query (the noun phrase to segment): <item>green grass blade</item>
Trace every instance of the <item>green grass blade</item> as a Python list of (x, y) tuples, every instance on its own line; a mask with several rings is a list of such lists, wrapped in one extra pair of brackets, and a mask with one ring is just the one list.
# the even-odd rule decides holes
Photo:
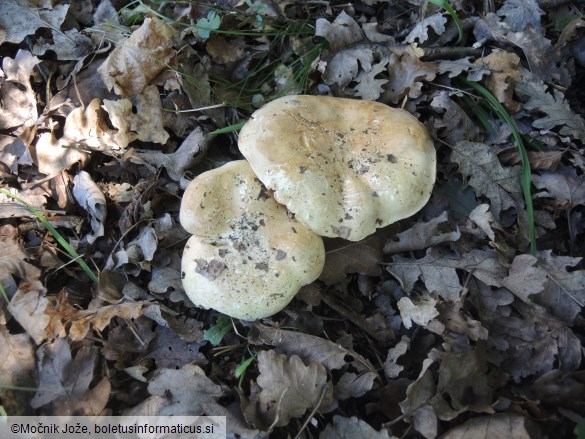
[(221, 342), (223, 338), (232, 327), (232, 322), (230, 318), (226, 316), (220, 316), (217, 320), (215, 324), (205, 331), (203, 339), (210, 342), (214, 346), (218, 346)]
[(0, 192), (9, 197), (15, 200), (27, 208), (32, 214), (36, 216), (43, 225), (51, 234), (63, 248), (80, 266), (94, 283), (98, 284), (98, 278), (92, 270), (75, 250), (64, 238), (50, 223), (44, 216), (44, 215), (32, 206), (17, 196), (4, 189), (0, 189)]
[(238, 123), (224, 127), (210, 132), (209, 134), (213, 135), (229, 133), (234, 132), (239, 130), (244, 126), (247, 121), (243, 121)]
[(10, 301), (10, 299), (9, 299), (5, 289), (2, 283), (0, 283), (0, 292), (8, 304)]
[(518, 130), (514, 121), (507, 111), (489, 90), (477, 83), (470, 81), (465, 78), (459, 78), (464, 84), (472, 88), (483, 96), (493, 108), (499, 118), (505, 123), (510, 126), (512, 133), (514, 139), (521, 158), (522, 168), (522, 178), (521, 183), (527, 212), (528, 220), (530, 243), (530, 253), (535, 256), (537, 251), (536, 242), (536, 237), (534, 217), (534, 211), (531, 192), (531, 169), (526, 149), (521, 135)]
[(453, 19), (458, 30), (458, 38), (455, 44), (459, 44), (463, 37), (463, 30), (461, 22), (456, 12), (448, 2), (444, 0), (427, 0), (431, 3), (446, 10)]

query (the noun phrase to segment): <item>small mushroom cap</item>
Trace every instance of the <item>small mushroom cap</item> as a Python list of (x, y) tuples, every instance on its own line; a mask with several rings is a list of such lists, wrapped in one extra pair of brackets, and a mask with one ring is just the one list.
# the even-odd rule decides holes
[(410, 113), (375, 102), (320, 96), (287, 96), (275, 100), (255, 112), (240, 132), (239, 148), (260, 180), (273, 191), (277, 201), (286, 205), (299, 221), (321, 236), (338, 237), (358, 241), (375, 232), (376, 228), (382, 227), (412, 215), (421, 209), (429, 199), (436, 178), (436, 152), (426, 128)]
[(324, 246), (321, 238), (290, 217), (285, 206), (278, 204), (256, 177), (246, 161), (242, 160), (229, 163), (219, 168), (201, 174), (190, 183), (183, 195), (180, 212), (180, 221), (184, 228), (193, 234), (186, 244), (182, 259), (182, 280), (186, 293), (195, 305), (205, 308), (211, 308), (233, 317), (245, 320), (253, 320), (269, 316), (283, 309), (292, 299), (301, 287), (317, 279), (323, 268), (325, 256)]

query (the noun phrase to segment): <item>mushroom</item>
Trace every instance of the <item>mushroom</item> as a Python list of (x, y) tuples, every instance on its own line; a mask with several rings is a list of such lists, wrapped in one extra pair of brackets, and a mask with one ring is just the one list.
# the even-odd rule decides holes
[(341, 98), (302, 95), (282, 97), (273, 101), (255, 112), (241, 131), (238, 144), (241, 151), (262, 183), (274, 192), (275, 199), (286, 206), (300, 222), (321, 236), (340, 237), (354, 241), (360, 240), (382, 227), (412, 215), (421, 209), (429, 199), (436, 176), (436, 152), (426, 129), (416, 118), (406, 111), (392, 108), (380, 103)]
[(188, 186), (183, 196), (179, 215), (182, 226), (193, 235), (188, 240), (182, 258), (182, 280), (186, 293), (195, 305), (205, 308), (211, 308), (233, 317), (245, 320), (254, 320), (272, 315), (285, 307), (301, 287), (317, 279), (323, 269), (325, 254), (322, 239), (292, 218), (285, 206), (277, 203), (270, 192), (259, 182), (246, 160), (238, 160), (199, 175)]

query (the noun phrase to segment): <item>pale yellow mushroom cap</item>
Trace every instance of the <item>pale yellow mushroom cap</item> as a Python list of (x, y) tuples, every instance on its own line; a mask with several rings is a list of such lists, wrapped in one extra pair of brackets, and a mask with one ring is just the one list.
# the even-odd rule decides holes
[(416, 118), (406, 111), (392, 108), (378, 102), (319, 96), (287, 96), (275, 100), (255, 112), (241, 131), (238, 144), (241, 152), (248, 160), (255, 173), (265, 186), (273, 190), (277, 201), (287, 206), (299, 221), (321, 236), (340, 237), (354, 241), (363, 239), (380, 228), (412, 215), (421, 209), (429, 199), (436, 178), (436, 152), (427, 130)]
[(325, 256), (324, 246), (321, 238), (290, 217), (285, 206), (278, 204), (267, 190), (261, 184), (246, 161), (242, 160), (229, 163), (219, 168), (201, 174), (190, 183), (183, 195), (180, 212), (180, 222), (186, 230), (193, 234), (186, 244), (182, 258), (182, 280), (186, 293), (195, 305), (205, 308), (211, 308), (233, 317), (245, 320), (253, 320), (269, 316), (283, 309), (292, 299), (301, 287), (317, 279), (323, 268)]

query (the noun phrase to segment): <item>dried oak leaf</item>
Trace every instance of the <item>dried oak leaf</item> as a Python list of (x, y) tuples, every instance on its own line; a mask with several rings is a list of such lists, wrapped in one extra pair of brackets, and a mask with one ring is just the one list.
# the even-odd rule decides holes
[(437, 70), (437, 64), (433, 63), (428, 63), (420, 61), (420, 55), (412, 45), (408, 45), (399, 56), (394, 53), (390, 54), (388, 66), (389, 81), (385, 86), (386, 90), (383, 96), (383, 101), (389, 101), (395, 104), (399, 102), (405, 95), (414, 100), (422, 95), (422, 91), (423, 81), (431, 81), (435, 78)]
[(533, 176), (533, 184), (539, 189), (543, 189), (546, 191), (536, 194), (537, 197), (546, 197), (555, 198), (566, 203), (567, 207), (571, 209), (579, 205), (585, 204), (585, 177), (577, 175), (574, 168), (563, 168), (558, 172), (543, 172), (542, 174)]
[(495, 218), (499, 221), (500, 213), (505, 210), (519, 205), (522, 191), (521, 186), (521, 166), (503, 168), (496, 155), (487, 144), (463, 141), (452, 146), (450, 160), (459, 165), (459, 170), (478, 194), (488, 197), (491, 201), (491, 207)]
[(536, 0), (505, 0), (501, 8), (497, 11), (497, 15), (504, 17), (504, 23), (514, 32), (522, 31), (529, 26), (536, 28), (540, 28), (540, 16), (545, 13), (540, 8)]
[(172, 63), (176, 56), (176, 51), (172, 48), (175, 31), (161, 20), (155, 17), (147, 17), (139, 28), (133, 32), (131, 36), (114, 50), (103, 63), (98, 70), (108, 90), (114, 89), (115, 93), (122, 96), (132, 96), (141, 93), (159, 73), (163, 71), (167, 65)]
[(81, 346), (73, 358), (67, 339), (59, 338), (52, 342), (42, 345), (37, 351), (37, 368), (39, 375), (38, 389), (30, 405), (36, 409), (44, 406), (44, 413), (57, 416), (96, 416), (101, 413), (109, 399), (111, 388), (111, 384), (107, 377), (102, 378), (90, 388), (91, 384), (95, 382), (96, 378), (95, 370), (99, 360), (97, 347)]
[(360, 397), (362, 396), (372, 389), (375, 379), (379, 376), (373, 372), (366, 372), (359, 374), (360, 375), (350, 372), (345, 372), (334, 386), (334, 395), (336, 399), (341, 400)]
[(357, 369), (374, 371), (375, 370), (368, 360), (352, 350), (344, 347), (341, 345), (317, 336), (286, 330), (269, 327), (256, 322), (253, 329), (248, 336), (248, 341), (253, 344), (263, 344), (274, 346), (276, 351), (300, 356), (305, 362), (316, 362), (322, 364), (329, 370), (338, 369), (347, 364), (345, 357), (349, 355), (354, 359), (353, 364)]
[(440, 134), (450, 144), (455, 144), (462, 139), (477, 140), (479, 133), (479, 129), (477, 125), (463, 109), (449, 97), (449, 93), (445, 91), (440, 91), (431, 102), (431, 106), (442, 116), (434, 118), (434, 127), (441, 129)]
[(405, 40), (406, 43), (413, 43), (417, 38), (420, 44), (424, 43), (429, 37), (428, 32), (428, 28), (431, 27), (436, 35), (441, 35), (445, 30), (445, 25), (447, 20), (441, 13), (437, 13), (419, 21), (418, 21), (414, 27), (407, 36)]
[(437, 301), (431, 297), (421, 296), (413, 302), (409, 297), (403, 297), (398, 301), (397, 306), (401, 316), (404, 325), (406, 329), (410, 329), (413, 322), (421, 326), (426, 327), (430, 321), (439, 315), (439, 313), (436, 308)]
[(198, 416), (202, 415), (225, 416), (227, 411), (216, 401), (223, 395), (221, 387), (212, 381), (199, 366), (192, 364), (187, 364), (180, 369), (174, 369), (160, 368), (156, 370), (148, 385), (148, 391), (151, 396), (123, 414), (130, 416), (147, 414), (153, 416)]
[(388, 242), (383, 249), (384, 253), (398, 253), (415, 250), (419, 250), (437, 245), (443, 242), (451, 242), (456, 241), (460, 238), (461, 234), (457, 226), (457, 230), (446, 232), (439, 230), (441, 224), (448, 222), (447, 210), (440, 215), (427, 222), (419, 222), (409, 229), (395, 235), (392, 242)]
[[(3, 75), (2, 82), (0, 89), (0, 129), (5, 129), (17, 127), (27, 123), (34, 124), (38, 116), (36, 97), (30, 82), (30, 78), (33, 72), (33, 68), (41, 62), (37, 57), (33, 56), (27, 51), (19, 50), (14, 58), (4, 57), (2, 64)], [(3, 15), (0, 10), (0, 17)], [(0, 22), (0, 30), (2, 26)]]
[(6, 42), (19, 44), (26, 36), (34, 34), (40, 28), (49, 28), (54, 30), (58, 30), (65, 19), (70, 5), (60, 4), (53, 7), (45, 7), (48, 5), (44, 2), (41, 8), (38, 2), (31, 0), (7, 0), (0, 2), (0, 31), (0, 45)]
[(508, 277), (502, 279), (502, 285), (509, 290), (519, 298), (524, 301), (530, 303), (530, 296), (538, 294), (544, 290), (544, 286), (548, 278), (546, 273), (541, 269), (534, 266), (538, 259), (532, 255), (524, 254), (515, 257), (512, 263)]
[(261, 351), (258, 355), (258, 363), (259, 375), (256, 382), (262, 389), (258, 397), (259, 413), (267, 425), (276, 426), (284, 426), (288, 424), (290, 419), (302, 416), (307, 410), (315, 408), (325, 400), (332, 398), (332, 385), (327, 380), (327, 373), (325, 367), (319, 363), (311, 362), (307, 367), (298, 356), (294, 355), (288, 358), (284, 355), (271, 351)]
[(386, 269), (399, 280), (403, 289), (408, 292), (413, 290), (415, 282), (421, 277), (428, 291), (432, 292), (436, 291), (446, 300), (454, 302), (458, 300), (463, 287), (460, 283), (455, 269), (462, 269), (488, 285), (500, 287), (503, 278), (508, 274), (506, 267), (502, 265), (496, 252), (490, 249), (475, 249), (462, 255), (450, 254), (436, 248), (430, 248), (423, 259), (410, 259), (398, 255), (393, 257), (393, 261)]
[(319, 437), (321, 439), (354, 439), (358, 438), (379, 439), (390, 439), (395, 438), (385, 428), (380, 431), (377, 431), (366, 422), (355, 417), (348, 418), (337, 415), (333, 417), (332, 423), (328, 424)]
[(17, 390), (17, 388), (29, 387), (35, 380), (35, 359), (33, 342), (27, 334), (11, 334), (8, 330), (5, 325), (0, 325), (0, 358), (2, 358), (0, 365), (0, 375), (2, 378), (2, 385), (0, 388), (0, 396), (3, 406), (7, 412), (14, 416), (25, 415), (31, 397), (29, 393)]
[(581, 141), (585, 141), (585, 120), (579, 115), (573, 112), (561, 91), (554, 89), (551, 94), (542, 81), (530, 80), (516, 84), (515, 90), (520, 94), (528, 97), (528, 101), (524, 103), (524, 109), (532, 111), (538, 111), (543, 113), (547, 116), (536, 119), (532, 124), (535, 128), (546, 131), (549, 131), (561, 125), (559, 132), (562, 136), (570, 136)]
[(104, 224), (106, 217), (106, 200), (101, 190), (93, 180), (88, 172), (81, 171), (73, 178), (73, 195), (81, 207), (89, 213), (92, 233), (86, 236), (88, 244), (92, 244), (100, 237), (104, 235)]
[(490, 54), (477, 60), (476, 64), (488, 69), (490, 73), (486, 80), (486, 86), (502, 104), (504, 104), (509, 111), (516, 112), (520, 108), (520, 104), (513, 100), (514, 83), (520, 79), (521, 75), (519, 71), (520, 61), (520, 57), (512, 52), (508, 52), (498, 49), (494, 49)]
[[(17, 279), (33, 283), (39, 279), (41, 273), (39, 269), (25, 260), (30, 256), (22, 245), (18, 241), (19, 232), (17, 228), (9, 224), (0, 226), (0, 245), (2, 249), (0, 253), (0, 283), (10, 298), (17, 289)], [(2, 209), (7, 209), (3, 205)]]
[(530, 439), (535, 437), (530, 433), (534, 429), (526, 427), (532, 422), (525, 417), (515, 414), (503, 413), (499, 413), (489, 416), (484, 416), (473, 418), (451, 429), (441, 436), (444, 439), (481, 438), (503, 438)]
[(387, 378), (392, 379), (396, 379), (404, 368), (404, 366), (397, 364), (397, 359), (406, 353), (410, 346), (410, 339), (404, 334), (401, 339), (394, 347), (389, 349), (384, 365), (384, 371)]
[(344, 11), (343, 10), (335, 19), (332, 23), (323, 18), (318, 19), (316, 22), (315, 36), (317, 36), (325, 38), (329, 44), (329, 50), (334, 53), (335, 53), (342, 49), (350, 46), (365, 39), (357, 22)]

